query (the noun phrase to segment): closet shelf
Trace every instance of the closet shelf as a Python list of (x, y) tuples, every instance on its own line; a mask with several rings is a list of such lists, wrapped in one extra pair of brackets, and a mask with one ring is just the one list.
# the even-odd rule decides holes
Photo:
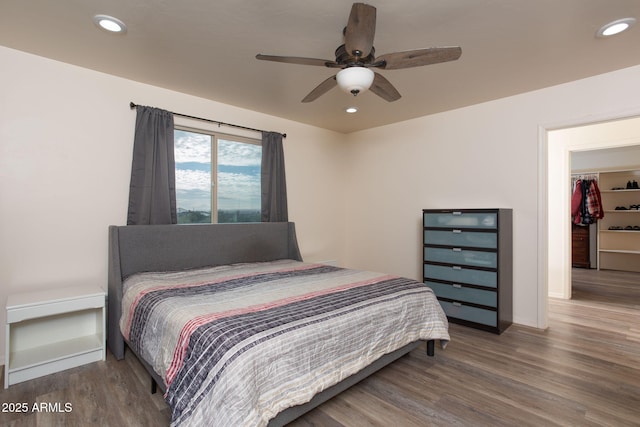
[(627, 250), (609, 249), (602, 249), (598, 250), (601, 252), (612, 253), (631, 254), (636, 254), (640, 255), (640, 251), (636, 250)]
[(625, 193), (629, 192), (630, 193), (636, 192), (640, 192), (640, 189), (630, 189), (612, 190), (604, 190), (600, 189), (600, 193)]
[[(627, 184), (640, 181), (640, 168), (625, 170), (600, 172), (598, 176), (598, 185), (600, 189), (602, 206), (606, 215), (598, 224), (598, 247), (597, 251), (598, 263), (598, 269), (605, 269), (640, 272), (640, 230), (635, 229), (623, 229), (629, 226), (640, 226), (640, 210), (628, 208), (640, 204), (640, 188), (626, 188)], [(621, 227), (622, 229), (610, 230), (609, 227)], [(628, 209), (614, 209), (617, 207), (624, 207)]]

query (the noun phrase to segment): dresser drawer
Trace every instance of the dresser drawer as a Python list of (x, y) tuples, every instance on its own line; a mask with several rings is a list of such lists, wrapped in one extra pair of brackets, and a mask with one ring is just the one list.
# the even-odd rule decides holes
[(497, 268), (497, 252), (468, 250), (461, 248), (446, 248), (424, 247), (424, 260), (438, 262), (460, 265), (475, 266), (491, 268)]
[(447, 284), (428, 281), (423, 282), (433, 289), (436, 296), (463, 302), (469, 302), (490, 307), (497, 307), (497, 292), (467, 287), (459, 284)]
[(463, 247), (489, 248), (493, 249), (497, 249), (497, 243), (498, 237), (496, 232), (482, 232), (466, 231), (462, 229), (454, 229), (452, 230), (424, 230), (424, 241), (432, 244), (441, 245), (447, 245)]
[(424, 213), (424, 227), (457, 228), (476, 228), (497, 229), (498, 224), (496, 212), (469, 212), (454, 211), (441, 213), (427, 212)]
[(445, 266), (426, 264), (424, 266), (424, 275), (425, 279), (431, 278), (458, 283), (462, 283), (478, 285), (495, 288), (497, 287), (497, 272), (472, 269), (466, 268), (459, 266)]
[(439, 301), (446, 315), (450, 317), (469, 321), (494, 327), (497, 327), (497, 312), (457, 303), (453, 303), (445, 301)]

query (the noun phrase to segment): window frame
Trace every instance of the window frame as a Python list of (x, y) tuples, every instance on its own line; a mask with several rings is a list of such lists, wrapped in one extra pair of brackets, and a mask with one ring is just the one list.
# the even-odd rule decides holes
[(217, 181), (218, 177), (217, 173), (218, 169), (218, 141), (223, 140), (235, 142), (244, 143), (260, 146), (262, 150), (262, 139), (253, 138), (225, 133), (189, 126), (174, 124), (174, 131), (176, 130), (207, 135), (211, 137), (211, 157), (210, 161), (211, 167), (211, 189), (210, 193), (211, 213), (211, 224), (218, 224), (218, 185)]

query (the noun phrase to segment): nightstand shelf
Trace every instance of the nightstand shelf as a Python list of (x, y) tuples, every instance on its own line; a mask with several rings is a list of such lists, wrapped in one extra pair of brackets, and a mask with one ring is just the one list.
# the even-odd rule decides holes
[(105, 292), (97, 286), (81, 286), (47, 290), (38, 292), (10, 295), (7, 300), (5, 389), (10, 385), (96, 361), (104, 360), (106, 355), (105, 340)]

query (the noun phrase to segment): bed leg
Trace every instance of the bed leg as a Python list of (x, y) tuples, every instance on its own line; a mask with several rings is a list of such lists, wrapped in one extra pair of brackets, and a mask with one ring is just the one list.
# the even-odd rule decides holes
[(431, 357), (433, 357), (435, 352), (435, 340), (428, 340), (427, 343), (427, 355)]
[(157, 385), (156, 381), (152, 378), (151, 379), (151, 394), (155, 394), (157, 391)]

